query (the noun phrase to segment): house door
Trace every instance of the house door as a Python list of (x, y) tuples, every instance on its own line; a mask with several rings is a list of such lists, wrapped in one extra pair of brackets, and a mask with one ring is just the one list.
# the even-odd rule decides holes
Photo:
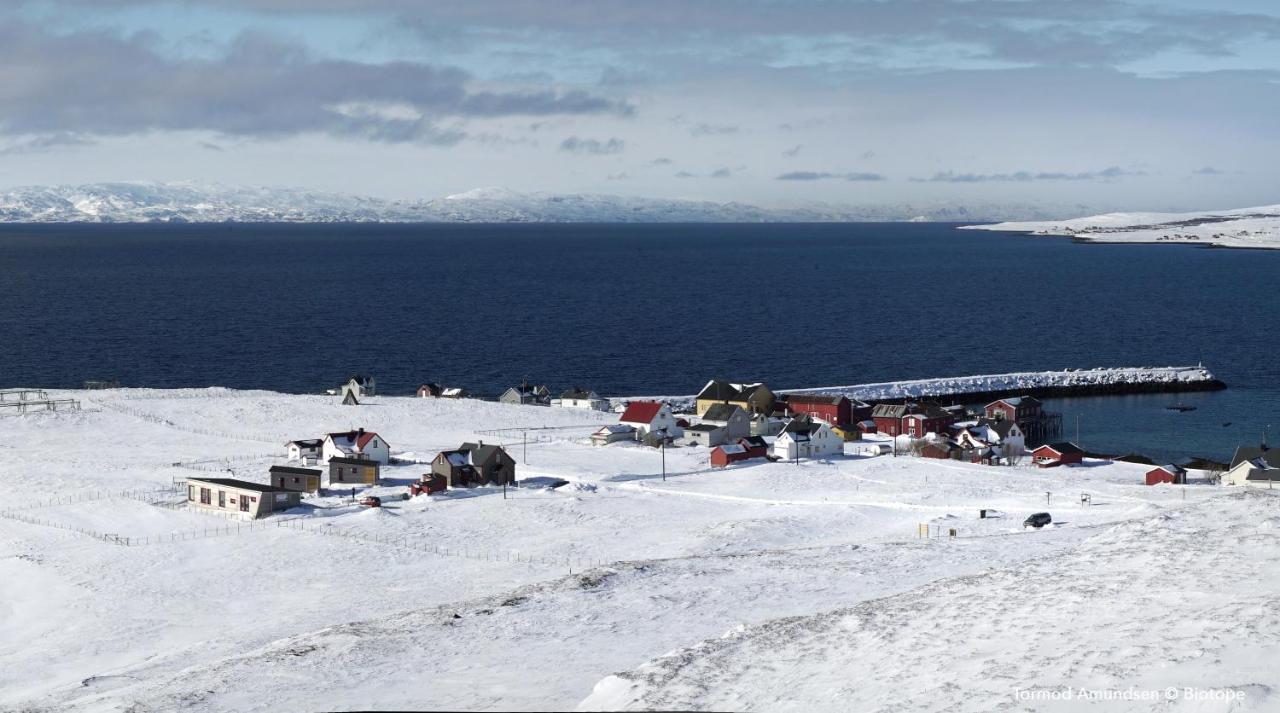
[(239, 508), (241, 512), (250, 512), (250, 497), (243, 494), (239, 496)]

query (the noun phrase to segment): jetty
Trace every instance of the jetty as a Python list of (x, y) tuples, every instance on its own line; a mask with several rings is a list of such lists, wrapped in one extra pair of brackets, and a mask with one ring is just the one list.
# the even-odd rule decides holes
[[(1182, 393), (1221, 390), (1227, 385), (1202, 365), (1187, 366), (1095, 368), (948, 377), (836, 386), (775, 390), (779, 394), (814, 394), (841, 395), (871, 404), (912, 399), (928, 399), (951, 402), (965, 401), (978, 402), (1023, 395), (1047, 398), (1154, 393)], [(613, 403), (642, 399), (665, 400), (677, 410), (694, 403), (694, 395), (611, 397)]]

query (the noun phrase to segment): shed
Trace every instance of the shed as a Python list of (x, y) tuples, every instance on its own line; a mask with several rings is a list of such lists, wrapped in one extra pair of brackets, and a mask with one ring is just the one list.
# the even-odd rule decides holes
[(1034, 463), (1041, 468), (1055, 467), (1068, 464), (1079, 464), (1083, 461), (1084, 451), (1073, 443), (1066, 442), (1055, 443), (1042, 445), (1034, 449), (1031, 453)]
[(1175, 484), (1186, 484), (1186, 470), (1178, 465), (1172, 464), (1168, 464), (1152, 469), (1146, 473), (1145, 478), (1146, 485), (1154, 485), (1162, 483)]
[(272, 487), (280, 490), (297, 492), (318, 493), (321, 488), (322, 470), (315, 469), (276, 465), (269, 468), (269, 473)]
[(380, 475), (380, 462), (371, 459), (361, 458), (335, 457), (328, 460), (330, 486), (341, 484), (366, 485), (377, 485)]

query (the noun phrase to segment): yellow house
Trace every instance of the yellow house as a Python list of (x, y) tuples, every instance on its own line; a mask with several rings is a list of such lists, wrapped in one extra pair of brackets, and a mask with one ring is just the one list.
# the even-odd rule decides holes
[(846, 424), (832, 427), (833, 432), (845, 442), (854, 441), (860, 441), (862, 437), (862, 433), (857, 424)]
[(710, 380), (699, 393), (696, 398), (696, 413), (700, 416), (705, 415), (706, 411), (716, 404), (725, 404), (738, 406), (750, 414), (772, 414), (776, 403), (776, 396), (763, 383), (747, 384), (736, 384), (718, 380)]

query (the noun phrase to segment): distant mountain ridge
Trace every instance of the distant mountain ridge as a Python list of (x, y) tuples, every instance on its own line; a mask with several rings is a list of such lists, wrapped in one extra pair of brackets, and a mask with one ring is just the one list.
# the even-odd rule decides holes
[(572, 222), (634, 223), (722, 222), (726, 223), (904, 221), (976, 222), (998, 220), (1049, 220), (1081, 212), (1082, 206), (1047, 207), (1021, 204), (1012, 205), (943, 203), (923, 204), (838, 205), (816, 202), (792, 208), (767, 208), (745, 203), (633, 197), (597, 194), (523, 193), (500, 188), (482, 188), (435, 199), (403, 201), (284, 188), (236, 187), (213, 184), (120, 182), (69, 186), (30, 186), (0, 192), (0, 223), (169, 223), (270, 222), (313, 223), (352, 222), (518, 222), (541, 223)]

